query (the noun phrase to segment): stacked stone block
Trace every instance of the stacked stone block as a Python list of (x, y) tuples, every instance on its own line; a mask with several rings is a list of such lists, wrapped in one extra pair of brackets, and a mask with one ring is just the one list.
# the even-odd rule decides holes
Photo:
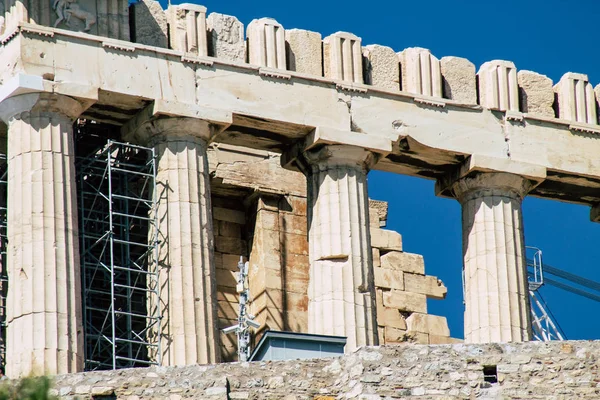
[(401, 235), (394, 231), (383, 229), (387, 218), (387, 203), (379, 201), (370, 200), (371, 239), (372, 243), (374, 279), (376, 290), (378, 331), (380, 344), (406, 342), (415, 342), (423, 344), (455, 343), (457, 339), (451, 339), (446, 318), (427, 314), (427, 298), (444, 299), (448, 290), (438, 278), (425, 275), (424, 261), (421, 255), (403, 252)]

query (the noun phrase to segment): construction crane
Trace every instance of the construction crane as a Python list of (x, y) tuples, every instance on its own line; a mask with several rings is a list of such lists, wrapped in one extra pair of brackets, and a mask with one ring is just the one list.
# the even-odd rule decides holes
[[(566, 340), (566, 336), (560, 327), (543, 298), (539, 290), (543, 286), (547, 284), (572, 293), (595, 301), (600, 302), (600, 283), (579, 276), (559, 269), (543, 263), (542, 252), (539, 248), (527, 246), (527, 259), (529, 292), (531, 308), (531, 315), (533, 335), (534, 339), (542, 341), (557, 340)], [(553, 278), (548, 278), (549, 274)]]

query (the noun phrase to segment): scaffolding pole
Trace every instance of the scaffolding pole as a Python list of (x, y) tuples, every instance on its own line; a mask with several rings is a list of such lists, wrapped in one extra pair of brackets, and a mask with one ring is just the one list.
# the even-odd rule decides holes
[(158, 263), (158, 233), (156, 215), (156, 178), (155, 155), (153, 149), (109, 140), (106, 144), (88, 156), (77, 160), (78, 199), (80, 223), (80, 243), (85, 341), (85, 370), (91, 370), (127, 368), (160, 364), (160, 352), (157, 332), (160, 332), (161, 316), (159, 304)]

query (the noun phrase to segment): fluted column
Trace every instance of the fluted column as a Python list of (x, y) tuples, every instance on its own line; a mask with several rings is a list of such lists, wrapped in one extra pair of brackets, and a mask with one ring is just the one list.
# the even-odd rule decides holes
[(34, 93), (12, 97), (0, 103), (0, 116), (8, 125), (8, 266), (9, 286), (7, 304), (7, 375), (13, 378), (34, 375), (71, 373), (82, 371), (84, 358), (81, 300), (80, 272), (74, 155), (73, 120), (83, 111), (80, 103), (71, 98), (54, 94)]
[(530, 313), (521, 204), (524, 197), (531, 188), (530, 181), (518, 175), (501, 172), (481, 173), (459, 179), (451, 188), (462, 207), (465, 309), (465, 341), (469, 343), (528, 341), (531, 337)]
[(159, 246), (159, 281), (161, 289), (162, 318), (162, 331), (160, 335), (162, 356), (162, 365), (184, 365), (213, 363), (219, 361), (216, 291), (211, 200), (206, 140), (210, 133), (210, 126), (206, 121), (184, 118), (165, 118), (148, 123), (152, 132), (151, 143), (155, 149), (157, 160), (157, 179)]
[(351, 351), (360, 346), (377, 344), (377, 335), (375, 319), (375, 298), (370, 240), (367, 186), (367, 173), (376, 160), (376, 155), (362, 148), (344, 145), (331, 145), (304, 152), (302, 162), (308, 185), (309, 252), (310, 260), (308, 327), (310, 333), (343, 336), (347, 337), (346, 351)]

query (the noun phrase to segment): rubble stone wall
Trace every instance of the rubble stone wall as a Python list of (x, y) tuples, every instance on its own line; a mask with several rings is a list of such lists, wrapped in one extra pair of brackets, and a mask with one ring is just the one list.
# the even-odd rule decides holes
[(596, 399), (600, 397), (598, 365), (600, 361), (600, 341), (565, 341), (561, 342), (535, 342), (508, 344), (464, 345), (393, 345), (360, 349), (356, 352), (339, 358), (269, 362), (220, 364), (208, 366), (164, 367), (81, 373), (57, 376), (54, 381), (53, 393), (64, 399), (167, 399), (174, 400), (188, 398), (215, 400), (243, 399), (324, 400), (344, 399), (387, 400), (402, 398), (437, 399), (492, 399), (502, 398), (525, 399)]

